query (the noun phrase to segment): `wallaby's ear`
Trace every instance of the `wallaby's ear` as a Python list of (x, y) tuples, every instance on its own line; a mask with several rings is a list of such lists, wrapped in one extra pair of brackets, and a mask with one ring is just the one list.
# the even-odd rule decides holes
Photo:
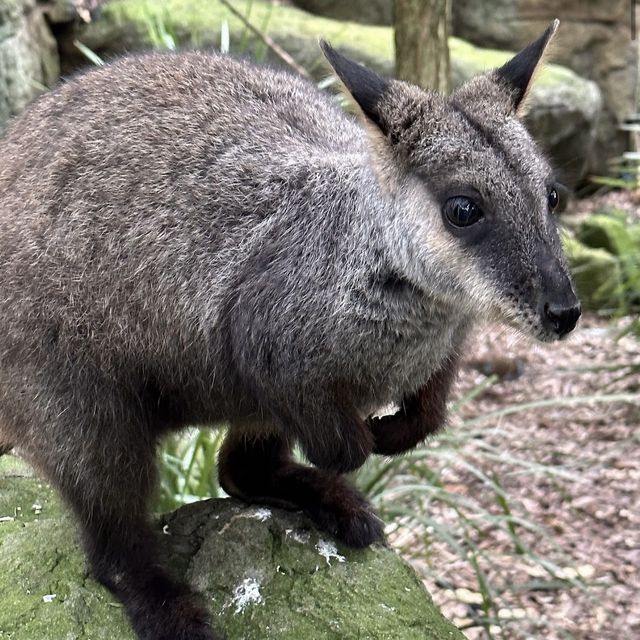
[(495, 71), (497, 78), (508, 86), (510, 90), (514, 109), (517, 113), (521, 112), (524, 101), (535, 74), (540, 65), (545, 52), (559, 25), (559, 20), (555, 19), (540, 37), (521, 51), (508, 62)]
[(383, 135), (387, 133), (384, 120), (377, 107), (384, 95), (389, 90), (390, 82), (373, 71), (337, 52), (328, 42), (321, 40), (320, 46), (326, 58), (349, 93), (367, 118), (382, 130)]

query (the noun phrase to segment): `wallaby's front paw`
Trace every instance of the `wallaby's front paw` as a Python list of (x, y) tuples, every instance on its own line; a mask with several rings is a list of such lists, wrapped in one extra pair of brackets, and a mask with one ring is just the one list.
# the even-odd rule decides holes
[(421, 429), (415, 427), (404, 414), (399, 412), (393, 415), (387, 415), (379, 417), (371, 417), (366, 420), (374, 439), (373, 454), (392, 456), (408, 451), (416, 446), (425, 439), (426, 435)]

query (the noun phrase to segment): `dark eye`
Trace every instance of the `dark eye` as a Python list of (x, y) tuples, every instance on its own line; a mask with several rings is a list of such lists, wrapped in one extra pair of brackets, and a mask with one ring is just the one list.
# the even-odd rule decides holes
[(559, 193), (555, 187), (549, 191), (548, 198), (548, 206), (550, 211), (553, 212), (557, 208), (560, 201)]
[(443, 211), (447, 220), (453, 225), (457, 227), (467, 227), (479, 221), (483, 216), (482, 210), (469, 198), (462, 196), (458, 196), (448, 199), (444, 206)]

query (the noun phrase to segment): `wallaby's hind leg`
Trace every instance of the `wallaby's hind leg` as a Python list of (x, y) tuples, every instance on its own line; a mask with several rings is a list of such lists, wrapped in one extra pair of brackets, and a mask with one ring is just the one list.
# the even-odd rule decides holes
[(276, 433), (260, 437), (248, 436), (240, 430), (232, 427), (224, 442), (219, 458), (219, 473), (220, 483), (227, 493), (247, 501), (301, 509), (323, 530), (331, 534), (344, 543), (354, 547), (364, 547), (374, 542), (383, 540), (383, 529), (381, 521), (366, 498), (342, 476), (336, 473), (302, 465), (292, 460), (290, 447), (287, 441)]
[[(29, 456), (59, 489), (80, 520), (85, 546), (94, 576), (123, 603), (134, 629), (141, 640), (215, 640), (221, 638), (210, 629), (208, 614), (187, 586), (175, 581), (160, 568), (155, 535), (148, 518), (148, 504), (155, 478), (155, 448), (152, 436), (146, 426), (129, 422), (126, 426), (91, 428), (91, 433), (84, 433), (83, 439), (92, 439), (91, 446), (83, 446), (80, 438), (67, 439), (57, 452), (65, 455), (56, 457), (54, 451), (41, 452), (36, 449)], [(55, 432), (61, 433), (59, 424)]]

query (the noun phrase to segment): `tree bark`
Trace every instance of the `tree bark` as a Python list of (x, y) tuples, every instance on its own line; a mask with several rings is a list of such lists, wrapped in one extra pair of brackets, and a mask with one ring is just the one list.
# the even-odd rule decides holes
[(451, 0), (395, 0), (395, 31), (396, 73), (397, 77), (422, 87), (448, 93), (450, 86), (450, 71), (448, 42), (451, 8)]

